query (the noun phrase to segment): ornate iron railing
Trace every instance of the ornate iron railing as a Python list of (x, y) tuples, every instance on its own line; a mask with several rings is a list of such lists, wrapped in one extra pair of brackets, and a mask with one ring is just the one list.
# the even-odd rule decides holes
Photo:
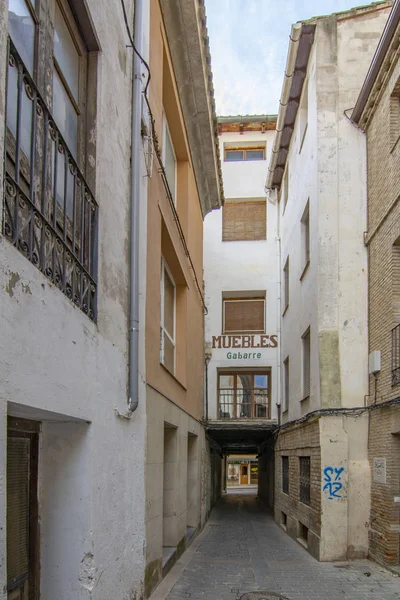
[(2, 230), (5, 237), (91, 319), (97, 321), (97, 288), (98, 206), (71, 152), (67, 146), (48, 109), (11, 40), (9, 40), (9, 63), (7, 87), (7, 102), (4, 205)]
[(300, 501), (306, 505), (310, 505), (310, 457), (300, 457)]
[(239, 389), (235, 390), (230, 388), (225, 389), (219, 388), (219, 417), (230, 419), (254, 419), (269, 418), (269, 406), (268, 389), (262, 388), (253, 388)]
[(400, 385), (400, 324), (393, 328), (391, 333), (392, 339), (392, 386)]

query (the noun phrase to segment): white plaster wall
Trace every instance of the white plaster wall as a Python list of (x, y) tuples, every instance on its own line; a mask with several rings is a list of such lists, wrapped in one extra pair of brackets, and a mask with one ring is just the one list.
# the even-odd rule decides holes
[[(362, 134), (353, 127), (343, 111), (354, 105), (387, 18), (389, 8), (350, 19), (336, 21), (335, 16), (318, 20), (314, 43), (308, 64), (308, 126), (303, 145), (300, 152), (299, 123), (297, 119), (288, 157), (289, 173), (289, 198), (284, 213), (282, 199), (280, 205), (281, 269), (290, 255), (290, 307), (282, 318), (281, 360), (290, 359), (290, 388), (289, 409), (283, 421), (292, 420), (321, 406), (362, 406), (367, 392), (367, 253), (363, 241), (363, 233), (366, 228), (366, 170), (365, 141)], [(302, 368), (301, 337), (309, 325), (311, 329), (311, 392), (309, 401), (302, 402)], [(310, 265), (301, 282), (301, 218), (308, 198), (310, 205)]]
[[(283, 409), (283, 421), (295, 419), (316, 408), (319, 402), (318, 322), (318, 298), (317, 294), (318, 260), (318, 236), (317, 232), (318, 198), (317, 173), (317, 108), (315, 72), (316, 68), (315, 45), (309, 58), (308, 83), (308, 124), (302, 147), (298, 123), (295, 126), (288, 158), (289, 172), (289, 193), (285, 209), (282, 196), (279, 203), (280, 217), (282, 301), (280, 309), (284, 310), (283, 268), (289, 256), (289, 307), (281, 318), (281, 350), (280, 355), (282, 363), (289, 356), (289, 400), (284, 399), (283, 380), (281, 402)], [(311, 385), (309, 401), (302, 401), (302, 336), (310, 326), (311, 344)], [(304, 265), (301, 250), (302, 245), (301, 220), (308, 201), (309, 203), (310, 227), (310, 262), (306, 272), (301, 280)]]
[[(108, 600), (113, 597), (129, 600), (143, 591), (145, 526), (144, 459), (145, 450), (144, 327), (140, 334), (140, 390), (139, 407), (130, 420), (117, 417), (114, 407), (124, 414), (127, 408), (127, 361), (128, 275), (130, 173), (132, 50), (125, 47), (128, 42), (120, 5), (88, 0), (88, 5), (100, 43), (97, 90), (97, 155), (95, 196), (99, 206), (99, 242), (98, 325), (94, 324), (13, 247), (0, 234), (0, 326), (2, 341), (0, 348), (0, 431), (4, 432), (7, 414), (41, 420), (39, 467), (39, 504), (41, 539), (41, 599), (78, 599)], [(140, 274), (140, 317), (144, 324), (145, 290), (146, 206), (142, 201), (140, 234), (141, 262), (144, 268)], [(0, 49), (4, 49), (6, 19), (3, 2), (0, 11), (2, 22)], [(5, 504), (5, 489), (0, 484), (0, 508)], [(5, 535), (0, 539), (0, 557), (5, 555)], [(133, 20), (133, 1), (127, 1), (128, 16)], [(0, 526), (5, 532), (5, 516), (3, 508), (0, 514)], [(145, 2), (145, 28), (148, 29), (149, 7)], [(5, 443), (1, 433), (1, 461), (5, 455)], [(1, 591), (5, 583), (5, 573), (0, 566)], [(0, 462), (0, 481), (4, 482), (4, 464)], [(146, 179), (143, 178), (142, 193), (146, 199)], [(148, 33), (144, 42), (148, 56)], [(1, 91), (4, 107), (4, 84)]]
[[(272, 335), (278, 333), (279, 319), (277, 309), (277, 205), (267, 201), (267, 241), (257, 241), (222, 242), (222, 210), (214, 211), (206, 216), (204, 224), (204, 267), (205, 295), (208, 313), (205, 319), (205, 330), (206, 342), (211, 342), (212, 335), (222, 335), (222, 291), (259, 291), (266, 290), (266, 333)], [(235, 142), (266, 142), (267, 160), (263, 161), (229, 163), (222, 162), (224, 189), (226, 201), (230, 198), (265, 198), (264, 186), (274, 132), (269, 130), (265, 134), (255, 132), (240, 134), (226, 133), (220, 134), (220, 151), (223, 158), (223, 144)], [(276, 418), (278, 348), (251, 350), (262, 353), (262, 359), (240, 360), (227, 360), (227, 350), (213, 349), (208, 369), (208, 384), (209, 418), (217, 418), (217, 369), (223, 367), (235, 368), (240, 367), (272, 367), (271, 414), (272, 418)], [(239, 349), (241, 353), (247, 349)]]

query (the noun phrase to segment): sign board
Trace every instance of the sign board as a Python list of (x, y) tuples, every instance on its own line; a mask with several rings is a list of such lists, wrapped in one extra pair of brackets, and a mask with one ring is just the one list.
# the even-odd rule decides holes
[(278, 335), (220, 335), (218, 336), (212, 336), (212, 349), (236, 349), (273, 348), (278, 348)]
[(376, 483), (386, 483), (386, 459), (384, 458), (374, 458), (373, 473), (373, 481)]

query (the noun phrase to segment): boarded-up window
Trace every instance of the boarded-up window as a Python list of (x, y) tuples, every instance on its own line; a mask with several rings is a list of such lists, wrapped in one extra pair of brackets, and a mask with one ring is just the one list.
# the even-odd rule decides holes
[(258, 202), (232, 202), (224, 204), (223, 213), (223, 228), (222, 241), (243, 241), (266, 240), (266, 201), (260, 201)]
[(307, 398), (310, 394), (310, 331), (309, 329), (304, 335), (302, 339), (303, 345), (303, 398)]
[(256, 298), (254, 299), (243, 298), (239, 299), (223, 299), (223, 334), (236, 333), (265, 333), (265, 298)]

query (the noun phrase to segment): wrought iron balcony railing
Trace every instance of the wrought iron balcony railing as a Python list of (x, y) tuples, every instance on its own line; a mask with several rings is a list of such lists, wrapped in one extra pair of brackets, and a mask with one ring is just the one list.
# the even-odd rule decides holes
[(219, 418), (234, 419), (263, 419), (270, 418), (269, 409), (268, 389), (263, 388), (229, 389), (225, 389), (219, 388), (219, 401), (218, 410)]
[(9, 40), (9, 63), (7, 87), (7, 106), (4, 205), (2, 231), (6, 238), (92, 320), (97, 320), (97, 290), (98, 206), (74, 158), (11, 40)]
[(400, 385), (400, 323), (394, 328), (393, 328), (391, 333), (392, 341), (392, 386)]

